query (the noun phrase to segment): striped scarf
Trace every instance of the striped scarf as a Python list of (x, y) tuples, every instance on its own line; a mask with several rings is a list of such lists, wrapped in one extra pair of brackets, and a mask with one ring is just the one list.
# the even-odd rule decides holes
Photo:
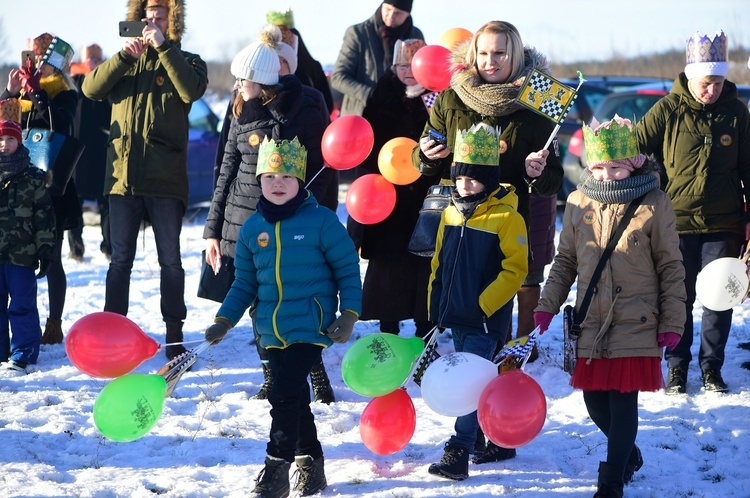
[(653, 174), (638, 174), (621, 180), (609, 181), (599, 181), (595, 180), (587, 168), (581, 175), (581, 182), (577, 187), (584, 195), (598, 202), (606, 204), (624, 204), (644, 195), (648, 192), (659, 187), (659, 179)]

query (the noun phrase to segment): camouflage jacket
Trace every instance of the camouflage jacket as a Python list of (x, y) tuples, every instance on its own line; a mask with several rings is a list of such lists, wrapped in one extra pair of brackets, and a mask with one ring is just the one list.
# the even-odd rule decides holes
[(40, 256), (51, 256), (55, 241), (55, 218), (51, 200), (45, 185), (45, 173), (40, 169), (30, 166), (20, 170), (17, 174), (5, 178), (0, 185), (0, 264), (10, 264), (37, 269)]

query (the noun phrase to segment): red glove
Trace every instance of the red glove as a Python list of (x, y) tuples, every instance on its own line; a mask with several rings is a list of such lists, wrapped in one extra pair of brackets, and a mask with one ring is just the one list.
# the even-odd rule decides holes
[(660, 348), (665, 347), (671, 351), (677, 346), (681, 339), (681, 336), (674, 332), (665, 332), (663, 333), (658, 333), (657, 338), (657, 343)]
[(551, 322), (554, 316), (553, 314), (548, 312), (543, 311), (539, 311), (534, 313), (533, 319), (534, 317), (535, 328), (539, 326), (539, 335), (541, 335), (548, 329)]
[(40, 80), (42, 75), (38, 72), (35, 74), (31, 72), (30, 68), (26, 67), (22, 67), (19, 71), (19, 76), (20, 76), (23, 88), (26, 93), (33, 93), (37, 92), (41, 90)]

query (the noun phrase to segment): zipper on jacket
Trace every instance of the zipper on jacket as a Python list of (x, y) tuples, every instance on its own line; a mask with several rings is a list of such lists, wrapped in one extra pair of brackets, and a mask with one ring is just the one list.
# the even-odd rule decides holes
[(283, 298), (283, 293), (280, 272), (281, 246), (280, 230), (281, 220), (275, 223), (274, 231), (276, 238), (276, 254), (274, 266), (275, 268), (275, 275), (278, 293), (278, 301), (276, 306), (272, 315), (272, 322), (274, 334), (281, 343), (284, 349), (287, 345), (286, 341), (280, 335), (277, 324), (277, 317)]
[(455, 252), (453, 265), (451, 270), (450, 281), (449, 281), (446, 305), (441, 316), (440, 317), (438, 322), (441, 323), (449, 306), (452, 287), (453, 287), (454, 279), (458, 257), (463, 241), (464, 231), (468, 220), (464, 218), (461, 228), (459, 239)]

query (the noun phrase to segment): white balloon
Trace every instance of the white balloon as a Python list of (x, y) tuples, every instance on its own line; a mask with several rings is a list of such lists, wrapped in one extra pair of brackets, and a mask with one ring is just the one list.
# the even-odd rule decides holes
[(425, 402), (432, 410), (439, 414), (449, 416), (463, 416), (477, 410), (480, 397), (484, 389), (498, 374), (498, 366), (490, 361), (475, 354), (462, 352), (451, 353), (436, 360), (425, 370), (421, 385), (422, 396)]
[(705, 266), (697, 276), (696, 285), (696, 295), (702, 305), (707, 308), (714, 311), (725, 311), (739, 304), (746, 295), (750, 283), (745, 262), (737, 258), (726, 257), (714, 260)]

